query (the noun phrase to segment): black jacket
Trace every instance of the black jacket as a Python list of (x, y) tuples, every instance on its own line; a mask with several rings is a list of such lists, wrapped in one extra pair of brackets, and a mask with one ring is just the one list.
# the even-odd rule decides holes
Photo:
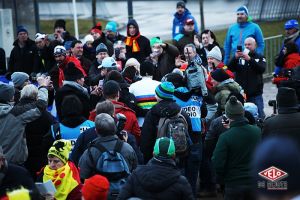
[(164, 158), (156, 157), (149, 161), (147, 165), (141, 165), (137, 167), (129, 177), (127, 181), (124, 186), (123, 186), (117, 199), (119, 200), (123, 200), (127, 199), (131, 197), (137, 197), (143, 199), (150, 199), (163, 200), (167, 199), (178, 200), (187, 200), (194, 199), (191, 187), (189, 183), (185, 177), (181, 175), (180, 171), (176, 167), (174, 160)]
[(196, 34), (196, 32), (194, 31), (190, 33), (183, 31), (182, 37), (177, 40), (173, 40), (173, 44), (177, 47), (181, 55), (182, 54), (183, 56), (184, 52), (184, 46), (188, 44), (194, 44), (194, 37)]
[[(109, 40), (108, 40), (103, 32), (102, 31), (101, 37), (95, 40), (92, 44), (94, 49), (96, 50), (97, 46), (101, 43), (105, 44), (108, 50), (108, 55), (111, 56), (115, 53), (114, 52), (113, 43)], [(94, 55), (91, 55), (92, 52), (89, 52), (90, 56), (95, 59), (96, 57), (96, 51)]]
[(49, 73), (49, 72), (55, 64), (55, 60), (53, 55), (54, 47), (51, 45), (47, 46), (46, 45), (43, 49), (39, 49), (37, 50), (38, 56), (40, 60), (40, 64), (37, 72), (41, 72), (45, 73), (45, 72)]
[(5, 52), (3, 48), (0, 48), (0, 75), (5, 74), (7, 70), (6, 69), (6, 57)]
[(152, 157), (153, 150), (154, 146), (157, 136), (157, 128), (160, 118), (165, 117), (171, 117), (176, 115), (181, 111), (181, 113), (185, 118), (188, 123), (189, 129), (189, 133), (191, 133), (191, 124), (190, 119), (186, 113), (186, 112), (182, 111), (179, 105), (177, 105), (174, 101), (166, 100), (162, 100), (157, 104), (150, 109), (146, 115), (145, 120), (143, 124), (141, 136), (141, 142), (140, 144), (142, 153), (144, 154), (144, 159), (145, 163), (149, 161)]
[(100, 65), (97, 60), (98, 59), (94, 60), (89, 69), (88, 75), (89, 83), (92, 86), (98, 85), (100, 79), (104, 79), (105, 78), (101, 75), (101, 71), (102, 70), (98, 69), (99, 64)]
[(249, 62), (245, 60), (245, 64), (243, 65), (239, 61), (239, 59), (233, 58), (231, 60), (228, 66), (229, 70), (230, 70), (236, 73), (235, 78), (236, 82), (240, 84), (244, 90), (247, 96), (247, 98), (257, 96), (262, 94), (263, 92), (263, 74), (266, 68), (266, 61), (265, 57), (261, 55), (254, 52), (250, 52), (249, 55), (251, 58)]
[(13, 44), (15, 46), (14, 47), (11, 52), (8, 67), (8, 71), (12, 73), (20, 71), (20, 72), (24, 72), (30, 75), (33, 72), (37, 72), (39, 67), (40, 61), (40, 60), (37, 54), (37, 49), (33, 40), (28, 39), (26, 42), (25, 46), (21, 49), (18, 44), (18, 40), (15, 40)]

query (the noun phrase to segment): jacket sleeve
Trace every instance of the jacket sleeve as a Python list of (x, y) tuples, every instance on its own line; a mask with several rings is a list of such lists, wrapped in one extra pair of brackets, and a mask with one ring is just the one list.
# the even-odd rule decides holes
[(225, 65), (228, 64), (230, 58), (231, 50), (231, 46), (232, 40), (230, 35), (231, 31), (231, 28), (229, 28), (229, 30), (227, 32), (226, 37), (224, 43), (224, 52), (225, 50), (224, 61)]
[[(78, 167), (80, 170), (80, 179), (83, 181), (88, 178), (92, 176), (93, 174), (93, 170), (95, 166), (93, 166), (92, 161), (90, 159), (88, 149), (83, 153), (79, 161)], [(90, 149), (92, 157), (96, 157), (95, 154), (97, 150), (93, 148)]]
[[(262, 74), (265, 72), (266, 66), (266, 61), (265, 57), (261, 56), (257, 57), (259, 58), (252, 58), (251, 58), (249, 62), (251, 67), (257, 72), (257, 73)], [(257, 60), (257, 59), (258, 59), (258, 63)]]
[(73, 149), (70, 155), (70, 160), (77, 166), (78, 166), (79, 160), (81, 156), (82, 155), (84, 150), (83, 148), (84, 144), (83, 143), (85, 134), (86, 134), (88, 130), (86, 131), (85, 131), (79, 135), (76, 141)]
[(135, 173), (133, 172), (127, 179), (126, 183), (124, 185), (121, 189), (119, 194), (117, 198), (117, 200), (126, 200), (133, 196), (134, 194), (133, 190), (134, 184), (138, 184), (136, 183), (134, 183), (134, 179)]
[(173, 20), (172, 33), (172, 38), (173, 40), (176, 35), (175, 33), (176, 27), (176, 21), (175, 16)]
[(8, 72), (9, 72), (13, 73), (14, 71), (15, 60), (14, 55), (15, 50), (16, 52), (15, 48), (16, 47), (14, 47), (11, 52), (8, 64)]
[(228, 148), (225, 140), (224, 135), (221, 135), (216, 145), (216, 147), (213, 153), (212, 160), (213, 165), (216, 171), (216, 172), (218, 179), (222, 181), (224, 178), (225, 170), (225, 166), (227, 159), (227, 154)]
[(97, 67), (99, 66), (94, 66), (97, 64), (93, 63), (95, 64), (92, 64), (89, 70), (89, 78), (90, 84), (91, 86), (98, 85), (99, 80), (102, 78), (101, 74), (97, 72)]
[(257, 45), (256, 53), (257, 52), (259, 54), (263, 55), (264, 53), (264, 48), (265, 44), (264, 43), (264, 39), (263, 34), (259, 26), (256, 23), (255, 35), (256, 33), (255, 38)]
[(182, 199), (187, 200), (194, 200), (194, 197), (191, 185), (190, 184), (184, 176), (180, 176), (179, 180), (180, 186), (181, 184), (180, 188), (181, 188), (183, 193), (182, 195)]

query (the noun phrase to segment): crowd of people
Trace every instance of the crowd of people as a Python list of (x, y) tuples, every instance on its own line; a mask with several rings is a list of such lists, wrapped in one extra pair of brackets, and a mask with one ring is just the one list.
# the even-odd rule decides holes
[(266, 68), (266, 58), (263, 54), (265, 48), (263, 34), (258, 24), (253, 22), (245, 5), (236, 10), (237, 22), (230, 27), (222, 48), (212, 30), (205, 30), (200, 33), (195, 19), (187, 8), (185, 2), (181, 1), (176, 4), (176, 11), (174, 15), (171, 43), (167, 43), (156, 37), (149, 39), (140, 32), (138, 22), (134, 19), (127, 21), (127, 35), (120, 35), (117, 22), (109, 21), (105, 26), (98, 22), (81, 41), (68, 33), (65, 20), (60, 19), (55, 22), (53, 34), (36, 33), (34, 40), (30, 39), (26, 26), (17, 26), (17, 36), (6, 68), (5, 55), (0, 51), (0, 147), (0, 199), (45, 199), (49, 200), (139, 199), (193, 199), (223, 195), (225, 200), (282, 199), (291, 199), (300, 194), (299, 180), (300, 154), (300, 84), (300, 34), (297, 20), (289, 20), (285, 23), (286, 37), (276, 59), (273, 82), (278, 86), (273, 116), (266, 116), (264, 111), (263, 90), (263, 74)]

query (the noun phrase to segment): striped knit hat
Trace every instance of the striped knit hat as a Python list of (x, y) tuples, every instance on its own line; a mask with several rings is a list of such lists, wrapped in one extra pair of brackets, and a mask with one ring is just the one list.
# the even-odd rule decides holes
[(173, 99), (174, 92), (175, 88), (173, 84), (170, 82), (162, 82), (161, 84), (156, 87), (155, 92), (158, 97), (162, 99), (171, 100)]

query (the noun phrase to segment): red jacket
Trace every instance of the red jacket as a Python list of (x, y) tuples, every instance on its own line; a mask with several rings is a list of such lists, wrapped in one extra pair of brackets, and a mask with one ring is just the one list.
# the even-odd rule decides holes
[[(216, 66), (216, 69), (221, 68), (225, 70), (227, 74), (230, 78), (234, 79), (234, 73), (228, 69), (228, 67), (222, 62), (220, 63)], [(208, 75), (208, 79), (206, 81), (206, 85), (209, 90), (213, 90), (212, 79), (210, 72)], [(215, 70), (214, 68), (213, 72)]]
[(299, 53), (293, 53), (291, 54), (290, 54), (285, 58), (284, 63), (284, 68), (288, 69), (292, 69), (298, 66), (300, 66), (300, 57)]
[(127, 119), (125, 125), (124, 130), (125, 130), (134, 135), (136, 139), (138, 144), (139, 144), (141, 133), (141, 132), (137, 119), (135, 112), (126, 106), (124, 103), (116, 101), (112, 101), (115, 107), (115, 114), (120, 113), (125, 115)]

